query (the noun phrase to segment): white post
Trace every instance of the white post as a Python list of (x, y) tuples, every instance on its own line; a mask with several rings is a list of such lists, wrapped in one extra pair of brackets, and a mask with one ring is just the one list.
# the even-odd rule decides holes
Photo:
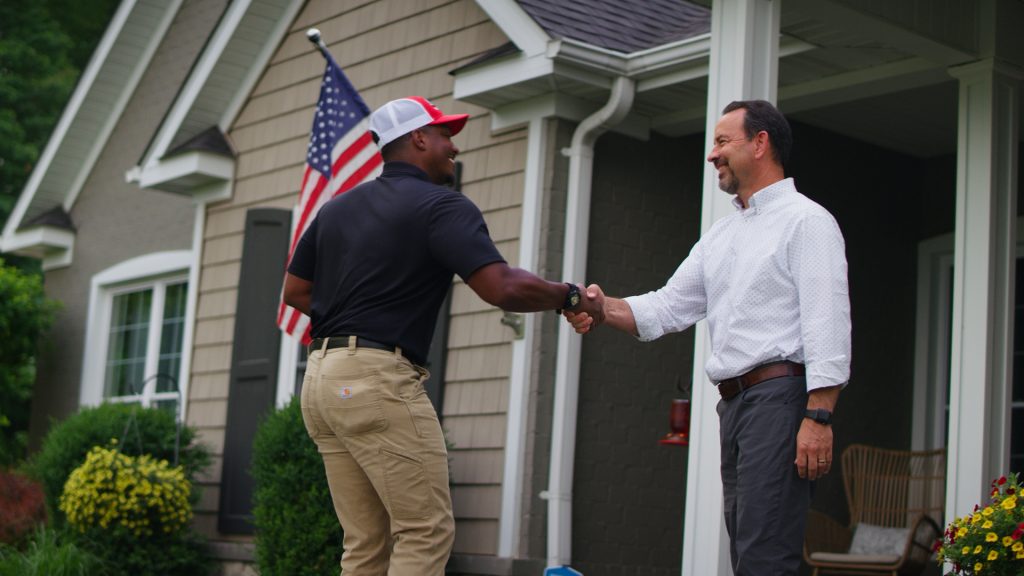
[[(716, 410), (718, 395), (705, 375), (705, 362), (710, 352), (707, 326), (702, 322), (696, 326), (693, 374), (691, 427), (692, 439), (689, 449), (682, 569), (683, 576), (728, 576), (732, 574), (728, 538), (724, 524), (720, 464), (719, 431)], [(780, 28), (780, 0), (714, 0), (712, 4), (711, 41), (706, 124), (706, 150), (709, 154), (714, 128), (725, 105), (734, 100), (761, 99), (775, 101), (777, 89), (778, 43)], [(701, 232), (708, 230), (713, 222), (733, 211), (728, 195), (718, 189), (716, 172), (706, 165), (703, 188)]]
[(1021, 69), (989, 59), (950, 69), (950, 73), (959, 80), (959, 115), (950, 379), (946, 514), (948, 519), (968, 513), (985, 498), (992, 478), (1008, 471), (1012, 373), (1017, 195), (1017, 168)]

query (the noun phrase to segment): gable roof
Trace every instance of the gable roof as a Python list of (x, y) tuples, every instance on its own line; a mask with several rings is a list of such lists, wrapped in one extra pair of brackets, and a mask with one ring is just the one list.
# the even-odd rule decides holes
[[(0, 251), (20, 253), (44, 259), (44, 269), (64, 262), (64, 252), (70, 249), (73, 236), (67, 229), (61, 229), (61, 234), (22, 234), (21, 228), (48, 228), (47, 219), (37, 219), (40, 215), (59, 209), (69, 211), (181, 4), (182, 0), (124, 0), (118, 8), (84, 71), (15, 206), (0, 236)], [(40, 238), (61, 238), (56, 244), (47, 240), (40, 244)]]
[(582, 2), (578, 0), (516, 0), (521, 8), (553, 38), (567, 38), (595, 46), (628, 54), (710, 32), (710, 9), (682, 0), (640, 0), (596, 1)]

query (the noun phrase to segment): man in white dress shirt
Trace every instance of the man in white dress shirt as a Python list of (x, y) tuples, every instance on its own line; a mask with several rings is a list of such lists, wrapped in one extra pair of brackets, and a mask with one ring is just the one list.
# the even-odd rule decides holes
[[(736, 576), (798, 574), (806, 516), (814, 482), (831, 469), (833, 441), (831, 418), (840, 391), (849, 380), (851, 353), (851, 325), (844, 240), (836, 221), (825, 209), (798, 192), (784, 171), (793, 139), (788, 122), (772, 104), (764, 101), (738, 101), (727, 105), (716, 127), (708, 160), (717, 168), (720, 188), (732, 196), (737, 212), (714, 222), (662, 289), (623, 299), (606, 297), (597, 285), (588, 287), (588, 297), (604, 299), (605, 323), (647, 341), (687, 328), (706, 317), (712, 345), (705, 372), (718, 389), (725, 518), (730, 538), (732, 566)], [(595, 326), (588, 314), (565, 313), (578, 333), (585, 333)]]

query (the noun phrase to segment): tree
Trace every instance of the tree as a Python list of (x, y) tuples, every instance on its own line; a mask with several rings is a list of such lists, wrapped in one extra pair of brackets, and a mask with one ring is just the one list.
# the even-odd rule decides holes
[(1, 0), (0, 5), (0, 223), (5, 222), (69, 97), (79, 75), (119, 0), (93, 0), (83, 1), (61, 0)]
[(23, 458), (27, 437), (29, 406), (35, 374), (34, 358), (39, 339), (49, 326), (56, 308), (55, 304), (44, 297), (40, 275), (27, 274), (16, 268), (6, 265), (0, 258), (0, 467), (11, 465)]

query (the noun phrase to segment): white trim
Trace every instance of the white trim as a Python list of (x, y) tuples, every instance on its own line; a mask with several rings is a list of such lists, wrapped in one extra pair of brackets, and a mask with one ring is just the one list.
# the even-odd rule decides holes
[(195, 214), (193, 230), (191, 257), (189, 265), (188, 287), (185, 322), (185, 329), (183, 337), (182, 377), (179, 381), (179, 389), (181, 396), (181, 402), (179, 408), (179, 416), (182, 422), (187, 422), (191, 376), (191, 366), (194, 352), (193, 346), (197, 320), (199, 285), (201, 276), (207, 203), (203, 201), (195, 202)]
[(521, 53), (491, 65), (480, 66), (459, 72), (455, 77), (453, 88), (453, 97), (457, 100), (468, 100), (476, 96), (497, 90), (512, 85), (546, 77), (554, 73), (554, 62), (542, 52), (540, 54), (528, 55)]
[(917, 298), (912, 436), (912, 450), (921, 450), (945, 447), (945, 408), (947, 401), (949, 346), (949, 331), (950, 311), (946, 303), (950, 302), (952, 286), (949, 274), (953, 265), (953, 234), (949, 233), (920, 242), (918, 252)]
[[(103, 401), (104, 368), (109, 334), (111, 297), (113, 293), (145, 285), (149, 281), (171, 277), (185, 278), (184, 272), (189, 271), (193, 261), (192, 250), (181, 250), (155, 253), (133, 258), (110, 267), (94, 275), (91, 280), (89, 307), (80, 386), (80, 404), (84, 406), (97, 405)], [(192, 353), (183, 347), (183, 355)], [(179, 383), (186, 379), (179, 374)], [(186, 310), (186, 319), (190, 313)]]
[[(298, 355), (298, 348), (301, 343), (301, 333), (297, 336), (292, 336), (280, 330), (279, 358), (276, 397), (277, 406), (282, 407), (289, 401), (295, 390)], [(290, 242), (294, 235), (299, 221), (300, 207), (297, 202), (292, 208), (291, 222), (288, 237)], [(283, 278), (282, 276), (282, 292), (283, 290)]]
[[(512, 342), (512, 356), (506, 424), (501, 509), (499, 520), (498, 557), (517, 557), (519, 552), (526, 447), (528, 439), (528, 419), (530, 412), (530, 391), (533, 372), (535, 331), (537, 326), (535, 314), (524, 314), (523, 319), (523, 337)], [(524, 270), (536, 272), (544, 190), (546, 165), (550, 152), (547, 146), (548, 134), (547, 119), (536, 116), (529, 124), (520, 233), (518, 264)]]
[[(32, 173), (7, 221), (3, 233), (5, 239), (12, 237), (20, 226), (25, 215), (73, 123), (78, 117), (83, 104), (94, 88), (93, 84), (108, 58), (138, 2), (134, 0), (124, 0), (115, 13), (108, 27), (82, 75)], [(156, 29), (149, 33), (151, 40), (146, 49), (139, 54), (132, 71), (122, 88), (117, 102), (106, 115), (107, 119), (95, 137), (93, 146), (74, 181), (63, 204), (66, 211), (72, 205), (93, 165), (140, 79), (178, 9), (182, 0), (170, 0), (165, 9), (165, 15)]]
[(549, 36), (542, 27), (513, 0), (476, 0), (477, 4), (517, 47), (529, 56), (544, 53)]
[[(581, 121), (592, 114), (600, 107), (596, 104), (564, 93), (551, 92), (537, 97), (521, 100), (491, 110), (491, 129), (494, 134), (525, 127), (535, 118), (555, 117), (577, 122)], [(636, 139), (645, 141), (650, 139), (650, 123), (649, 118), (631, 113), (624, 121), (609, 130)]]
[(71, 264), (75, 238), (75, 233), (70, 230), (45, 225), (16, 231), (9, 236), (0, 237), (0, 252), (7, 252), (42, 259), (42, 270), (47, 271)]
[(149, 42), (128, 78), (126, 84), (106, 121), (95, 136), (94, 144), (85, 163), (76, 178), (63, 205), (65, 211), (70, 213), (71, 209), (84, 186), (85, 181), (91, 172), (92, 168), (106, 144), (109, 137), (134, 93), (137, 86), (168, 29), (173, 21), (182, 0), (171, 0), (170, 7), (165, 13), (162, 20), (153, 33)]
[(148, 165), (137, 174), (139, 186), (143, 188), (153, 188), (173, 193), (189, 195), (209, 183), (230, 181), (234, 175), (235, 159), (204, 151), (192, 151), (167, 158), (158, 160)]
[(146, 157), (141, 164), (144, 168), (143, 178), (151, 165), (156, 164), (159, 159), (163, 157), (186, 116), (189, 112), (213, 70), (218, 63), (225, 48), (251, 4), (251, 0), (234, 0), (230, 5), (184, 85), (179, 96), (175, 101)]

